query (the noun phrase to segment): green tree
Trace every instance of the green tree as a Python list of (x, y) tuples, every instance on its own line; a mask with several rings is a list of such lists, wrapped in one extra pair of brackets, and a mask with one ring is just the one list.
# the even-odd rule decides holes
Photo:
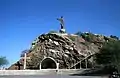
[(8, 59), (7, 61), (6, 57), (2, 57), (1, 55), (0, 60), (0, 67), (8, 64)]
[(120, 70), (120, 41), (109, 41), (111, 42), (106, 42), (103, 46), (99, 53), (97, 54), (96, 55), (96, 62), (99, 64), (107, 65), (116, 67), (119, 72)]

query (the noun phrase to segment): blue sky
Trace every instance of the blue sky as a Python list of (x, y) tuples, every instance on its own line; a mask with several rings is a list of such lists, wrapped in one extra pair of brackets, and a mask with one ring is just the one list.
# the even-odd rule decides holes
[(22, 51), (29, 48), (31, 44), (32, 41), (38, 36), (43, 33), (45, 33), (51, 30), (59, 30), (59, 22), (55, 19), (63, 14), (65, 21), (65, 27), (68, 33), (74, 33), (78, 31), (87, 32), (85, 31), (90, 31), (94, 33), (107, 35), (111, 35), (112, 34), (120, 37), (120, 31), (119, 33), (120, 27), (120, 0), (0, 0), (0, 34), (1, 32), (0, 39), (0, 44), (1, 42), (0, 51), (1, 49), (0, 54), (2, 56), (6, 56), (10, 63), (11, 64), (15, 63), (18, 59), (19, 61), (21, 51)]

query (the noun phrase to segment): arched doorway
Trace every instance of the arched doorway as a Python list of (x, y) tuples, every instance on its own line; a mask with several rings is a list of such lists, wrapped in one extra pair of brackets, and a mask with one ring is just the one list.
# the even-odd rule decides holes
[(57, 63), (54, 59), (50, 57), (47, 57), (43, 59), (40, 64), (40, 69), (56, 69), (57, 67)]

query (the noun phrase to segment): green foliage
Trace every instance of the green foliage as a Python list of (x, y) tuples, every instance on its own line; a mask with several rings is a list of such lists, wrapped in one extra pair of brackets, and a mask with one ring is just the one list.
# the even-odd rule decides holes
[(75, 35), (81, 36), (83, 38), (87, 41), (90, 42), (92, 42), (96, 36), (90, 32), (88, 33), (83, 33), (79, 31), (80, 32), (75, 33)]
[(75, 37), (71, 36), (69, 38), (73, 41), (75, 41)]
[(111, 65), (117, 67), (118, 70), (120, 67), (120, 41), (110, 41), (105, 43), (100, 51), (100, 53), (96, 54), (96, 62), (99, 64), (107, 65)]
[(7, 57), (2, 57), (1, 55), (0, 60), (0, 67), (8, 64), (8, 62), (6, 58)]
[(94, 38), (94, 35), (91, 33), (83, 33), (81, 34), (82, 38), (83, 38), (87, 41), (90, 42), (92, 42)]
[(57, 31), (51, 31), (48, 33), (57, 33)]
[(120, 39), (116, 36), (110, 35), (110, 37), (115, 39), (118, 40)]
[(82, 32), (79, 31), (74, 34), (80, 36), (81, 36)]

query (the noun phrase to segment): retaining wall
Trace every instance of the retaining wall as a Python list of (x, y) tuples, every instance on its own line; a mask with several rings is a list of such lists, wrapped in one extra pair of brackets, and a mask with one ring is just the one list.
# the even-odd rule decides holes
[(83, 71), (83, 69), (58, 69), (60, 70), (52, 69), (43, 69), (41, 70), (0, 70), (0, 75), (54, 75), (58, 74), (59, 76), (59, 74), (63, 75), (67, 75), (72, 74), (79, 72), (79, 73)]

